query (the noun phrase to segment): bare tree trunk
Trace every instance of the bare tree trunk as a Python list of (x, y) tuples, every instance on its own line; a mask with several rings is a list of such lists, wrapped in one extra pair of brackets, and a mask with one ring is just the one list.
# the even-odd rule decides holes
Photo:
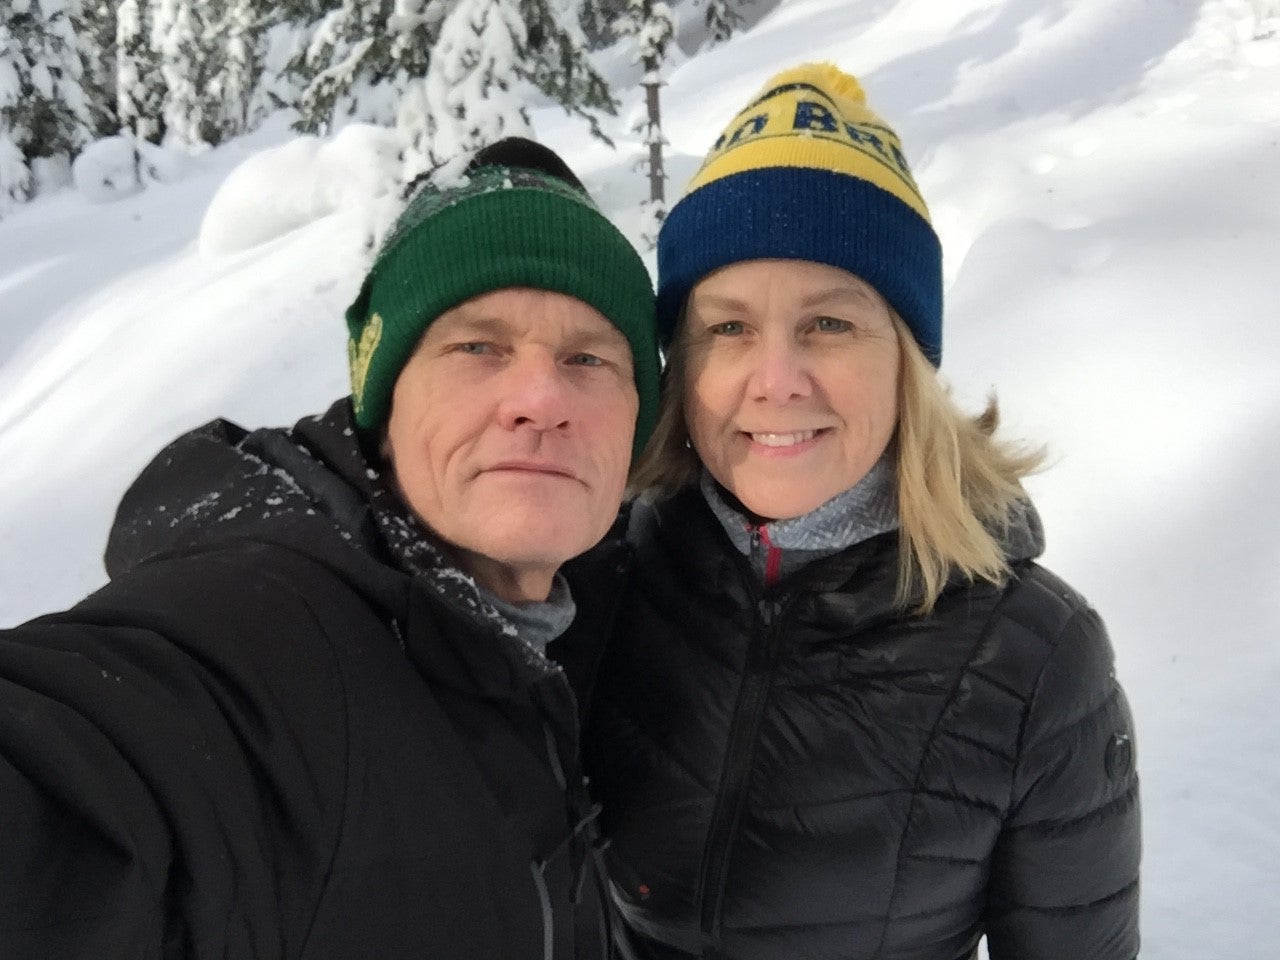
[(650, 201), (664, 201), (665, 173), (663, 163), (663, 149), (659, 91), (661, 86), (658, 74), (659, 64), (655, 57), (645, 57), (644, 64), (646, 72), (645, 81), (648, 117)]

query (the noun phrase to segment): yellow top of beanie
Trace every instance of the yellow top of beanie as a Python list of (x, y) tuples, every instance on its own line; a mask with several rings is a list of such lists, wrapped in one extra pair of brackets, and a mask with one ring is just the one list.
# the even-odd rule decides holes
[(725, 128), (686, 190), (686, 194), (728, 176), (764, 168), (793, 167), (824, 170), (864, 179), (901, 200), (929, 221), (928, 209), (912, 177), (897, 133), (867, 106), (865, 91), (855, 78), (829, 63), (807, 63), (784, 71), (771, 78), (754, 98)]

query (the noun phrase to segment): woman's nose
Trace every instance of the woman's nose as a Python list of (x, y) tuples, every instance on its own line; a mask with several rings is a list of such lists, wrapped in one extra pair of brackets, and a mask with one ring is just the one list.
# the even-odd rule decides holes
[(748, 384), (749, 395), (752, 399), (780, 403), (807, 396), (812, 392), (812, 379), (805, 356), (793, 343), (776, 341), (771, 342), (765, 341), (756, 352)]

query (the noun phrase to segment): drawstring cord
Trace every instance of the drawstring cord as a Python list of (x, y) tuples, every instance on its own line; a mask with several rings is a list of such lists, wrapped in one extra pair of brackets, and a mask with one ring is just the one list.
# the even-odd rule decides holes
[(554, 921), (551, 901), (544, 873), (546, 862), (533, 861), (530, 865), (536, 889), (538, 893), (542, 913), (543, 927), (543, 952), (544, 960), (553, 960), (554, 948)]
[[(601, 804), (591, 803), (587, 808), (587, 812), (579, 818), (570, 832), (543, 862), (547, 863), (572, 843), (574, 872), (573, 891), (573, 902), (575, 906), (580, 904), (591, 851), (585, 845), (576, 842), (589, 825), (601, 814)], [(558, 785), (564, 790), (572, 808), (581, 809), (579, 797), (582, 788), (570, 790), (560, 758), (554, 735), (549, 725), (544, 722), (543, 727), (549, 760)]]
[[(572, 872), (571, 901), (575, 907), (581, 904), (586, 878), (594, 853), (604, 849), (605, 843), (586, 843), (582, 839), (603, 809), (599, 803), (588, 803), (585, 813), (580, 815), (567, 835), (544, 858), (531, 862), (531, 869), (542, 908), (544, 960), (553, 960), (554, 944), (554, 915), (546, 877), (546, 866), (567, 850), (571, 856)], [(553, 731), (544, 721), (543, 727), (548, 759), (558, 786), (564, 791), (570, 811), (581, 811), (584, 799), (582, 787), (570, 790)]]
[(559, 757), (559, 753), (552, 730), (548, 724), (544, 722), (543, 728), (548, 757), (558, 786), (563, 790), (568, 791), (567, 783), (563, 768)]

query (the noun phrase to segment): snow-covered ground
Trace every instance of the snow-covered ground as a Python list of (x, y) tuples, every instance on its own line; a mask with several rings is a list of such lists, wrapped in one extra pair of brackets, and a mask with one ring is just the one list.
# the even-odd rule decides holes
[[(862, 78), (873, 106), (899, 128), (945, 244), (948, 288), (944, 373), (970, 405), (997, 388), (1011, 432), (1048, 443), (1055, 463), (1030, 484), (1050, 532), (1047, 562), (1088, 594), (1108, 620), (1139, 725), (1145, 820), (1143, 956), (1160, 960), (1268, 960), (1280, 953), (1280, 721), (1272, 703), (1280, 684), (1280, 325), (1280, 12), (1270, 0), (785, 0), (742, 35), (673, 69), (663, 99), (673, 188), (685, 181), (715, 133), (773, 71), (804, 59), (828, 58)], [(375, 134), (350, 134), (342, 144), (296, 144), (257, 160), (223, 191), (202, 245), (199, 226), (214, 195), (242, 160), (290, 140), (285, 121), (189, 161), (182, 178), (103, 205), (71, 191), (44, 197), (0, 220), (0, 626), (70, 603), (103, 580), (99, 557), (117, 496), (157, 448), (179, 431), (221, 414), (251, 425), (289, 422), (345, 391), (343, 310), (356, 291), (384, 205), (372, 198), (383, 185), (358, 173), (379, 148)], [(550, 107), (531, 111), (536, 133), (566, 156), (617, 220), (636, 233), (646, 184), (633, 165), (643, 150), (630, 131), (642, 94), (631, 88), (622, 117), (609, 124), (618, 152), (589, 140), (583, 124)], [(617, 78), (636, 73), (607, 57), (601, 59)]]

